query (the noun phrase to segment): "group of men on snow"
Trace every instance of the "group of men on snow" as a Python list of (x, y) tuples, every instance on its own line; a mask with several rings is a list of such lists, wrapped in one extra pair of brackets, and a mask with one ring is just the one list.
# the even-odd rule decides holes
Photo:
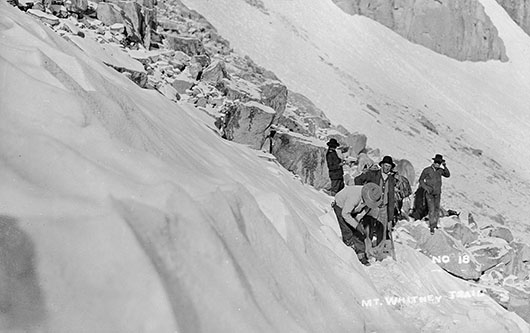
[[(403, 181), (408, 184), (408, 180), (394, 170), (396, 165), (391, 156), (384, 156), (379, 163), (379, 168), (365, 168), (359, 175), (354, 178), (354, 185), (345, 186), (343, 166), (346, 162), (337, 154), (337, 149), (341, 145), (333, 138), (327, 143), (328, 147), (326, 157), (331, 183), (330, 193), (336, 197), (332, 206), (338, 221), (342, 235), (343, 242), (354, 249), (360, 261), (365, 265), (369, 264), (369, 257), (380, 259), (388, 254), (394, 256), (392, 237), (391, 231), (398, 215), (400, 215), (403, 196), (407, 196), (411, 193), (402, 194), (400, 190)], [(431, 165), (425, 168), (422, 172), (419, 179), (419, 187), (424, 193), (428, 209), (429, 227), (432, 235), (438, 227), (442, 181), (442, 177), (450, 177), (450, 172), (442, 155), (436, 154)]]

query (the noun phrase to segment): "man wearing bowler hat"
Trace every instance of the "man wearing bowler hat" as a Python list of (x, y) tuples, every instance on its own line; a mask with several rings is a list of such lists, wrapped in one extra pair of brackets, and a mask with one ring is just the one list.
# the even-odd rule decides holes
[(345, 187), (343, 166), (344, 162), (340, 159), (337, 153), (336, 148), (340, 146), (340, 145), (335, 138), (331, 138), (327, 144), (328, 148), (326, 155), (326, 159), (329, 172), (329, 176), (331, 181), (331, 186), (330, 191), (333, 196)]
[(438, 228), (440, 205), (441, 198), (442, 176), (447, 178), (450, 176), (450, 172), (447, 167), (442, 155), (436, 153), (431, 166), (425, 168), (422, 172), (419, 179), (419, 185), (424, 189), (429, 212), (429, 225), (431, 234), (434, 234), (434, 230)]

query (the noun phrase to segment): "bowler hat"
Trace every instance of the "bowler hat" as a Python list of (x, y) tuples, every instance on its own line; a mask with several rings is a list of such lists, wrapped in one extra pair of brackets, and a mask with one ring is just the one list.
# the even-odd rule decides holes
[(446, 161), (443, 158), (443, 156), (439, 154), (436, 154), (434, 158), (432, 158), (435, 164), (436, 163), (443, 163)]
[(363, 186), (361, 193), (362, 197), (362, 198), (365, 204), (370, 208), (374, 210), (378, 209), (382, 201), (382, 192), (380, 187), (374, 183), (368, 183)]
[(396, 166), (391, 156), (384, 156), (380, 163), (379, 164), (380, 166), (385, 163), (392, 165), (392, 167), (395, 167)]
[(331, 138), (327, 144), (329, 147), (334, 148), (339, 147), (340, 145), (335, 138)]

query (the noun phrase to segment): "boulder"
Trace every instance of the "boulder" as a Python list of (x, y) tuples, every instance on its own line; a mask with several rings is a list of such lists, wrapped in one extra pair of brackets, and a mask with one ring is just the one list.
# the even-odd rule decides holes
[(237, 78), (229, 80), (225, 78), (217, 82), (215, 86), (227, 99), (232, 100), (248, 101), (251, 100), (261, 100), (261, 94), (259, 88), (254, 84), (246, 80)]
[(515, 255), (513, 250), (504, 239), (488, 237), (486, 238), (482, 238), (468, 246), (468, 249), (474, 257), (482, 266), (482, 270), (483, 272), (499, 264), (503, 263), (505, 264), (513, 260)]
[(200, 54), (204, 54), (204, 48), (201, 41), (198, 38), (192, 37), (181, 36), (173, 33), (168, 33), (164, 35), (170, 49), (177, 51), (181, 51), (190, 56), (192, 56)]
[(454, 238), (461, 241), (462, 245), (466, 246), (475, 241), (478, 239), (478, 233), (474, 232), (469, 228), (461, 223), (456, 223), (450, 228), (445, 228), (444, 230), (448, 233)]
[(512, 311), (528, 322), (530, 322), (530, 291), (526, 292), (517, 288), (511, 287), (506, 285), (505, 288), (509, 293), (509, 300), (507, 306), (507, 311)]
[(110, 3), (104, 2), (99, 3), (97, 8), (96, 13), (98, 20), (107, 26), (111, 26), (116, 23), (124, 23), (123, 13), (121, 9), (117, 5)]
[(172, 82), (171, 84), (176, 90), (179, 94), (186, 94), (186, 91), (192, 87), (195, 83), (196, 81), (188, 75), (186, 73), (183, 73), (176, 75), (176, 77)]
[[(499, 36), (496, 28), (487, 14), (479, 0), (439, 1), (389, 0), (332, 0), (348, 14), (358, 14), (366, 16), (386, 26), (410, 41), (424, 46), (434, 51), (462, 61), (468, 60), (473, 61), (499, 60), (508, 61), (503, 41)], [(513, 2), (510, 0), (504, 0), (503, 2)]]
[(435, 263), (448, 272), (464, 279), (478, 279), (482, 271), (480, 263), (476, 261), (471, 253), (452, 237), (447, 233), (440, 229), (436, 230), (435, 234), (431, 235), (429, 231), (422, 221), (418, 221), (414, 223), (402, 223), (398, 225), (406, 230), (411, 238), (416, 242), (416, 248), (420, 249), (427, 256)]
[(156, 88), (161, 94), (165, 96), (169, 99), (175, 102), (178, 102), (176, 101), (180, 100), (180, 96), (176, 89), (172, 86), (168, 84), (163, 84)]
[(179, 23), (176, 22), (171, 20), (161, 19), (157, 21), (159, 26), (160, 27), (165, 30), (174, 32), (179, 33), (180, 31), (179, 27)]
[(252, 101), (241, 103), (237, 103), (228, 107), (224, 110), (225, 116), (224, 125), (222, 129), (226, 139), (240, 143), (246, 144), (255, 149), (260, 149), (268, 133), (265, 133), (272, 123), (276, 113), (273, 109), (260, 103)]
[(88, 4), (88, 0), (67, 0), (64, 4), (68, 4), (67, 9), (71, 12), (81, 14), (87, 12), (88, 8), (89, 8)]
[(28, 9), (27, 13), (50, 25), (54, 26), (60, 23), (59, 19), (55, 16), (36, 9)]
[(224, 63), (222, 60), (215, 60), (215, 61), (211, 63), (208, 67), (204, 69), (201, 79), (203, 81), (209, 82), (216, 83), (224, 79), (230, 79), (230, 76), (226, 70)]
[(509, 243), (513, 241), (515, 239), (514, 238), (511, 232), (508, 228), (503, 227), (499, 227), (490, 231), (489, 237), (495, 237), (503, 239), (507, 242)]
[(272, 153), (276, 158), (280, 164), (288, 170), (299, 176), (303, 182), (313, 186), (317, 189), (327, 188), (330, 184), (325, 156), (327, 149), (323, 146), (318, 146), (306, 137), (293, 133), (279, 132), (273, 137)]
[(511, 275), (516, 276), (519, 280), (524, 281), (530, 276), (529, 265), (530, 267), (529, 247), (525, 244), (513, 242), (509, 244), (515, 252), (513, 259), (505, 265), (504, 271), (506, 276), (510, 276)]
[(287, 114), (287, 112), (286, 112), (278, 119), (277, 124), (283, 126), (289, 130), (293, 132), (308, 136), (314, 135), (314, 133), (311, 133), (307, 128), (307, 124), (301, 122), (291, 113)]
[(209, 56), (205, 54), (200, 54), (202, 55), (194, 55), (191, 59), (192, 62), (197, 63), (202, 67), (200, 68), (205, 68), (209, 66), (211, 62), (211, 60)]
[(261, 91), (261, 103), (270, 107), (275, 110), (275, 119), (279, 119), (284, 112), (286, 107), (287, 102), (287, 98), (288, 92), (287, 87), (278, 81), (268, 81), (259, 87)]

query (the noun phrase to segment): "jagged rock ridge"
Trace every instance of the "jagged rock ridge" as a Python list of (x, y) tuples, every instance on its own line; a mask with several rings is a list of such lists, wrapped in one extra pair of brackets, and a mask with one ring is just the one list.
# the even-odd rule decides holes
[(486, 14), (482, 5), (476, 0), (458, 0), (454, 1), (438, 0), (333, 0), (341, 9), (350, 14), (359, 14), (369, 17), (386, 26), (410, 41), (424, 46), (434, 51), (462, 61), (468, 60), (473, 61), (500, 60), (508, 61), (504, 44), (491, 20)]
[(530, 35), (530, 1), (526, 0), (496, 0), (506, 11), (509, 15), (526, 33)]

